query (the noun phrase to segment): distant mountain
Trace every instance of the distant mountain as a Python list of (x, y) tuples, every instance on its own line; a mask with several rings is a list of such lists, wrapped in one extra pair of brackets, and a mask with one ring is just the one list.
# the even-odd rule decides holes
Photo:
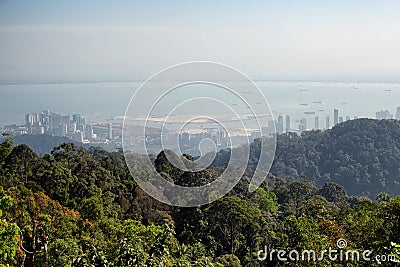
[(44, 154), (48, 154), (52, 151), (54, 147), (58, 146), (63, 143), (73, 143), (77, 145), (78, 146), (84, 146), (82, 143), (73, 141), (70, 139), (66, 137), (54, 136), (44, 134), (38, 135), (24, 134), (26, 135), (19, 135), (14, 137), (14, 145), (25, 144), (32, 148), (32, 149), (35, 153), (39, 155)]
[[(270, 172), (279, 175), (287, 175), (297, 178), (304, 176), (313, 181), (318, 185), (322, 185), (326, 182), (333, 182), (343, 185), (350, 195), (365, 195), (374, 199), (378, 193), (385, 192), (396, 195), (400, 193), (400, 122), (396, 120), (386, 120), (356, 119), (339, 124), (327, 131), (316, 131), (304, 132), (301, 136), (291, 133), (278, 136), (276, 153), (274, 162)], [(251, 154), (248, 167), (254, 169), (257, 163), (260, 142), (255, 141), (251, 146)], [(214, 165), (224, 165), (229, 159), (229, 153), (225, 151), (220, 151)]]

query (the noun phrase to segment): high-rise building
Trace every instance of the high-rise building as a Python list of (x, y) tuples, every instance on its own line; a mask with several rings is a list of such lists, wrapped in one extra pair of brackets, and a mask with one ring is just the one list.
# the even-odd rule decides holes
[(72, 122), (76, 123), (78, 125), (82, 124), (81, 123), (81, 118), (80, 114), (73, 114), (73, 117)]
[(90, 139), (93, 138), (93, 128), (91, 124), (86, 124), (85, 131), (85, 137), (86, 139)]
[(77, 130), (77, 124), (74, 122), (70, 124), (70, 129), (68, 130), (72, 133), (75, 133)]
[(276, 130), (278, 134), (282, 134), (283, 132), (283, 116), (279, 115), (278, 117), (278, 121), (276, 125)]
[(38, 124), (40, 121), (40, 115), (36, 113), (32, 113), (30, 114), (26, 114), (25, 117), (25, 125), (31, 125)]
[(339, 110), (338, 109), (334, 109), (334, 125), (337, 125), (339, 121)]
[(376, 119), (380, 120), (383, 119), (393, 119), (393, 115), (392, 114), (391, 115), (389, 111), (385, 110), (386, 111), (380, 111), (376, 112)]
[(306, 118), (302, 118), (300, 121), (299, 127), (299, 131), (300, 133), (306, 131), (307, 129), (307, 120)]
[(49, 125), (50, 129), (56, 131), (61, 123), (63, 122), (62, 117), (62, 115), (55, 113), (51, 113), (49, 116)]
[(226, 148), (228, 143), (227, 140), (227, 132), (225, 131), (219, 130), (218, 133), (219, 139), (218, 137), (219, 141), (218, 144), (219, 144), (221, 148)]
[(326, 118), (326, 129), (329, 129), (330, 127), (330, 118), (328, 115)]
[(85, 134), (85, 125), (84, 124), (80, 124), (78, 125), (77, 126), (77, 131), (80, 131)]
[(319, 128), (319, 118), (317, 115), (315, 118), (315, 130), (318, 130)]
[(253, 131), (252, 130), (251, 135), (250, 137), (251, 141), (253, 141), (258, 138), (261, 138), (261, 131)]
[(63, 115), (61, 121), (62, 119), (62, 123), (69, 125), (70, 121), (70, 116), (68, 115)]
[(32, 114), (26, 114), (25, 117), (25, 125), (32, 125), (33, 123), (33, 118)]
[(40, 125), (45, 125), (46, 123), (46, 121), (47, 115), (43, 112), (39, 114), (39, 122), (42, 124)]
[[(180, 133), (179, 138), (179, 144), (182, 145), (188, 145), (190, 141), (190, 134), (187, 132), (182, 132), (184, 133)], [(205, 133), (205, 136), (208, 135), (206, 138), (210, 138), (211, 140), (211, 136), (212, 137), (210, 133)]]
[(396, 112), (396, 119), (399, 120), (400, 120), (400, 107), (397, 107)]
[(291, 123), (290, 116), (288, 115), (286, 115), (286, 132), (290, 132), (291, 130)]
[(265, 136), (270, 136), (270, 135), (275, 133), (276, 131), (276, 126), (274, 121), (270, 120), (269, 122), (268, 120), (268, 127), (262, 127), (262, 135)]
[(67, 124), (63, 123), (59, 125), (59, 135), (62, 136), (66, 136), (68, 132), (68, 128)]
[(110, 139), (111, 140), (113, 136), (112, 133), (112, 125), (110, 121), (108, 124), (108, 139)]
[(341, 115), (339, 118), (339, 123), (342, 123), (343, 121), (343, 117)]

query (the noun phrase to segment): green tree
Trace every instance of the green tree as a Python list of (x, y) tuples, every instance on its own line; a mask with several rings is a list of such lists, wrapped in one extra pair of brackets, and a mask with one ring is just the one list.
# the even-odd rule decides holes
[(225, 267), (241, 267), (241, 264), (239, 259), (236, 255), (232, 254), (226, 254), (216, 258), (216, 260), (217, 262), (222, 264)]
[(10, 263), (14, 263), (17, 249), (18, 246), (19, 228), (15, 223), (8, 223), (5, 219), (1, 219), (3, 214), (3, 210), (8, 209), (13, 203), (13, 199), (9, 196), (5, 195), (2, 187), (0, 185), (0, 266), (9, 266)]
[(7, 138), (0, 144), (0, 168), (1, 168), (4, 162), (4, 161), (11, 152), (13, 148), (13, 139), (11, 134), (6, 133), (2, 133), (2, 136)]
[(15, 147), (13, 149), (9, 154), (5, 160), (5, 164), (10, 171), (19, 178), (21, 182), (28, 183), (28, 178), (32, 172), (32, 168), (34, 163), (37, 159), (37, 155), (33, 152), (31, 148), (26, 145), (22, 144)]
[(263, 241), (255, 237), (260, 236), (264, 236), (266, 240), (272, 233), (268, 230), (266, 221), (261, 212), (255, 205), (248, 201), (232, 197), (225, 197), (211, 204), (205, 211), (205, 217), (207, 221), (208, 244), (214, 251), (215, 249), (217, 255), (230, 254), (234, 254), (238, 256), (242, 259), (246, 257), (252, 257), (251, 253), (253, 248), (258, 247), (258, 242)]
[(260, 188), (257, 189), (256, 192), (259, 198), (259, 208), (263, 211), (268, 212), (271, 214), (276, 215), (278, 211), (277, 196), (272, 191), (268, 191), (260, 187)]

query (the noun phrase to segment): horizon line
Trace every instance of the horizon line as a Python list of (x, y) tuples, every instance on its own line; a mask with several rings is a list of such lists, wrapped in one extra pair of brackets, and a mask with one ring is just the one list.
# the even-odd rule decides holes
[[(85, 80), (81, 81), (75, 80), (53, 81), (28, 81), (30, 80), (24, 81), (0, 81), (0, 86), (8, 86), (31, 85), (44, 85), (75, 84), (89, 84), (112, 83), (144, 83), (147, 79), (141, 80), (143, 79), (137, 79), (131, 80), (125, 79), (127, 80)], [(257, 82), (288, 82), (307, 83), (305, 82), (314, 83), (356, 83), (354, 84), (362, 83), (366, 83), (377, 84), (381, 83), (386, 84), (400, 84), (400, 81), (386, 81), (370, 80), (372, 81), (364, 80), (351, 80), (347, 79), (339, 80), (335, 80), (327, 79), (329, 80), (317, 79), (271, 79), (259, 78), (257, 79), (252, 79), (252, 81)]]

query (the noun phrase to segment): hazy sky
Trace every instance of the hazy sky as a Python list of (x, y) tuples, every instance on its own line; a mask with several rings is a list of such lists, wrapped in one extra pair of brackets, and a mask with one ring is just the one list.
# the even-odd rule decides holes
[(400, 81), (400, 0), (349, 0), (303, 1), (299, 0), (251, 1), (140, 1), (71, 0), (65, 1), (50, 0), (44, 1), (0, 0), (0, 82), (13, 82), (17, 81), (36, 82), (141, 80), (168, 66), (186, 61), (201, 60), (215, 61), (231, 65), (256, 79), (379, 81)]

